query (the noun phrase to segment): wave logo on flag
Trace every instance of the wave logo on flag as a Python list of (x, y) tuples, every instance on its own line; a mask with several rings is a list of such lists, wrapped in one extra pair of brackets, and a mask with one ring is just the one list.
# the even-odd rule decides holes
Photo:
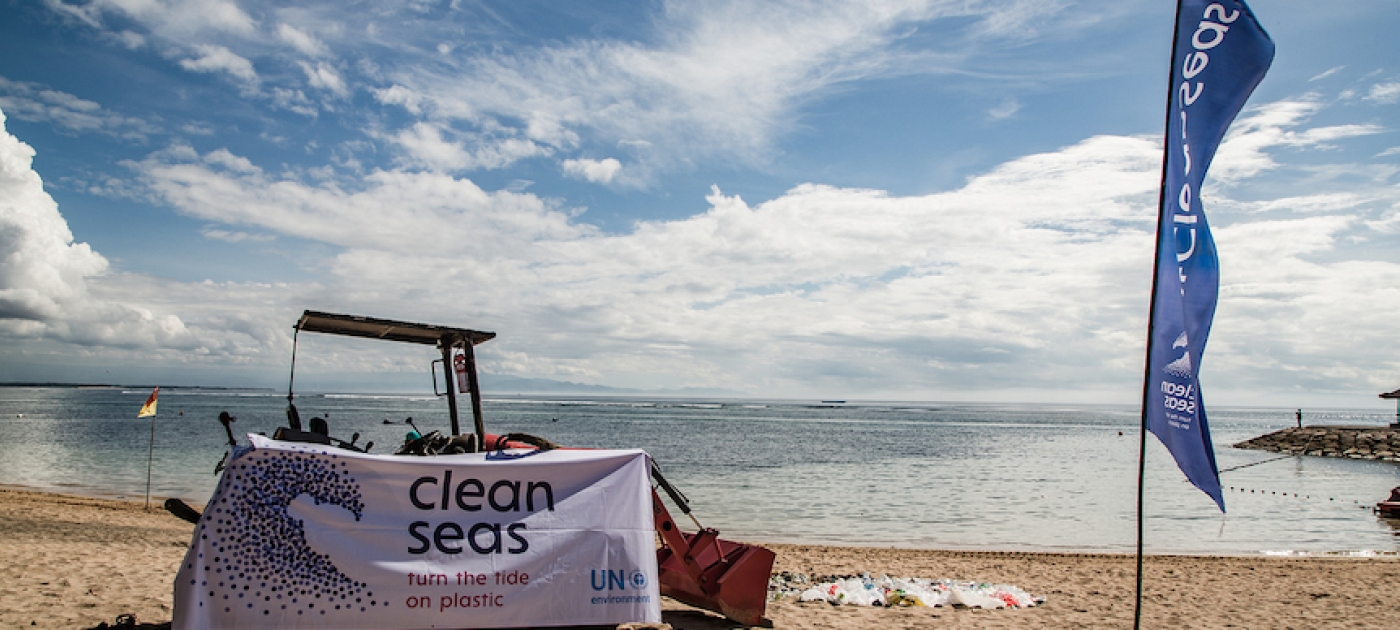
[(1178, 10), (1168, 111), (1148, 354), (1147, 380), (1144, 389), (1144, 424), (1168, 449), (1191, 483), (1212, 497), (1223, 512), (1224, 504), (1199, 383), (1200, 360), (1210, 331), (1218, 295), (1219, 269), (1217, 254), (1200, 199), (1201, 184), (1222, 137), (1272, 62), (1275, 46), (1243, 0), (1181, 0)]
[(157, 407), (159, 387), (156, 386), (141, 408), (137, 417), (142, 418), (155, 416), (157, 412)]

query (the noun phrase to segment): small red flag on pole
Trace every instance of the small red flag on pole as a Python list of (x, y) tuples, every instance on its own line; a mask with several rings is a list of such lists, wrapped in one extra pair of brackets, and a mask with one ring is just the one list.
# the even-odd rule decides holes
[(159, 387), (157, 386), (146, 400), (138, 414), (138, 418), (142, 418), (155, 416), (157, 411), (157, 402)]

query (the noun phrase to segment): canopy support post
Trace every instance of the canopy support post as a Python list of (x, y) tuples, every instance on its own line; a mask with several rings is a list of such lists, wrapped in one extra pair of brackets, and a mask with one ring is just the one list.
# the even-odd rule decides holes
[(448, 403), (451, 435), (455, 436), (460, 434), (456, 396), (456, 389), (452, 367), (453, 363), (453, 350), (459, 338), (452, 335), (444, 335), (440, 341), (439, 346), (445, 368), (443, 378), (447, 381), (445, 389)]
[(481, 397), (473, 346), (471, 340), (466, 340), (463, 345), (473, 416), (475, 424), (475, 429), (478, 439), (478, 444), (485, 449), (485, 433)]

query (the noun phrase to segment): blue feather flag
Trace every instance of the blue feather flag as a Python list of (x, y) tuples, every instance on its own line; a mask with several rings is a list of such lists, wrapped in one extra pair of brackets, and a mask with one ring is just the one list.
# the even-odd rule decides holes
[(1200, 198), (1201, 184), (1225, 132), (1271, 64), (1275, 46), (1246, 4), (1239, 0), (1182, 0), (1178, 6), (1167, 119), (1143, 410), (1144, 424), (1167, 448), (1192, 484), (1213, 498), (1223, 513), (1225, 508), (1198, 376), (1217, 301), (1219, 282), (1219, 261)]

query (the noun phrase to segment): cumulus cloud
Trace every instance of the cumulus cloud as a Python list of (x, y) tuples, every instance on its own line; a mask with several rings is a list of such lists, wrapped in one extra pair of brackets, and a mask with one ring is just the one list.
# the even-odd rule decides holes
[(568, 217), (534, 196), (508, 192), (488, 192), (468, 180), (432, 172), (378, 171), (365, 177), (358, 190), (347, 190), (337, 183), (308, 184), (287, 177), (267, 174), (243, 158), (222, 149), (201, 155), (185, 147), (176, 147), (130, 165), (146, 188), (166, 203), (189, 215), (229, 225), (255, 226), (279, 233), (355, 249), (386, 250), (404, 254), (421, 251), (461, 252), (483, 257), (499, 255), (539, 239), (569, 239), (588, 232), (589, 228), (569, 224)]
[[(980, 69), (987, 41), (1025, 42), (1098, 26), (1105, 11), (1065, 13), (1063, 3), (930, 1), (773, 3), (664, 3), (625, 38), (551, 38), (466, 41), (463, 20), (433, 23), (426, 4), (386, 5), (373, 15), (320, 1), (283, 9), (226, 1), (46, 0), (52, 10), (198, 71), (228, 77), (261, 105), (315, 116), (362, 84), (383, 108), (347, 114), (336, 123), (364, 122), (365, 136), (343, 141), (321, 134), (303, 144), (270, 127), (277, 143), (337, 154), (330, 164), (276, 163), (240, 140), (233, 150), (178, 145), (125, 162), (131, 174), (87, 189), (147, 201), (197, 219), (205, 244), (286, 254), (301, 281), (277, 284), (180, 282), (110, 270), (103, 258), (56, 227), (4, 230), (5, 248), (29, 247), (5, 275), (9, 332), (28, 326), (38, 337), (92, 341), (98, 353), (128, 346), (175, 363), (206, 355), (255, 364), (286, 344), (286, 324), (304, 306), (496, 329), (502, 334), (481, 357), (485, 369), (638, 387), (706, 386), (766, 395), (801, 395), (834, 390), (935, 398), (989, 398), (975, 387), (1047, 392), (1134, 392), (1140, 377), (1160, 153), (1157, 137), (1097, 136), (985, 169), (954, 189), (915, 196), (808, 181), (770, 199), (743, 199), (723, 180), (704, 199), (666, 198), (703, 211), (686, 217), (679, 209), (607, 235), (577, 221), (569, 200), (540, 197), (525, 180), (557, 163), (565, 176), (617, 186), (669, 168), (704, 171), (719, 160), (740, 170), (780, 154), (778, 139), (803, 126), (804, 106), (862, 80), (922, 71), (956, 77)], [(1383, 130), (1378, 125), (1311, 125), (1329, 101), (1312, 95), (1249, 109), (1221, 148), (1203, 194), (1221, 247), (1225, 294), (1204, 369), (1244, 390), (1307, 366), (1319, 382), (1363, 378), (1353, 366), (1387, 365), (1384, 313), (1393, 313), (1400, 201), (1389, 164), (1327, 163), (1333, 149)], [(0, 92), (12, 114), (78, 131), (129, 134), (141, 128), (85, 100), (26, 84)], [(1356, 94), (1380, 105), (1396, 101), (1394, 83), (1382, 81)], [(993, 120), (1020, 114), (1019, 100), (985, 108)], [(539, 158), (539, 169), (476, 176)], [(376, 50), (358, 59), (334, 56), (352, 45)], [(37, 225), (51, 211), (9, 220)], [(1250, 189), (1267, 172), (1273, 191)], [(1330, 325), (1346, 335), (1316, 335)]]
[[(249, 283), (181, 283), (162, 278), (113, 272), (107, 259), (84, 242), (76, 242), (68, 225), (31, 163), (36, 152), (5, 129), (5, 113), (0, 109), (0, 340), (3, 377), (12, 380), (102, 378), (98, 375), (59, 371), (48, 377), (32, 370), (44, 365), (72, 365), (77, 352), (93, 365), (128, 366), (139, 363), (151, 366), (222, 367), (225, 371), (266, 360), (271, 350), (283, 350), (291, 345), (286, 325), (294, 311), (287, 303), (302, 304), (315, 285), (294, 290), (286, 286)], [(205, 156), (210, 166), (248, 175), (246, 160), (218, 152)], [(207, 237), (229, 241), (266, 241), (270, 235), (209, 229)], [(189, 382), (177, 372), (171, 376)]]
[(592, 182), (605, 184), (611, 182), (621, 169), (621, 162), (611, 157), (602, 160), (584, 159), (567, 159), (561, 164), (566, 175)]
[[(439, 172), (377, 171), (355, 186), (330, 182), (310, 184), (263, 171), (228, 151), (169, 150), (132, 165), (142, 186), (182, 212), (223, 227), (210, 238), (249, 234), (283, 235), (331, 244), (339, 252), (327, 261), (322, 296), (345, 310), (498, 329), (502, 334), (482, 357), (483, 368), (639, 387), (706, 386), (753, 393), (803, 395), (826, 388), (929, 397), (953, 391), (975, 399), (986, 382), (1029, 392), (1099, 392), (1118, 401), (1139, 386), (1161, 151), (1157, 138), (1097, 136), (1057, 150), (1010, 160), (951, 191), (913, 197), (809, 183), (757, 204), (714, 188), (704, 212), (683, 219), (641, 222), (630, 233), (604, 234), (576, 222), (550, 202), (526, 193), (485, 190), (469, 180)], [(1234, 199), (1253, 173), (1294, 167), (1270, 161), (1277, 149), (1311, 150), (1374, 130), (1347, 126), (1306, 128), (1315, 101), (1273, 103), (1249, 112), (1212, 167), (1233, 177), (1212, 178), (1204, 192), (1220, 246), (1223, 272), (1222, 303), (1205, 366), (1215, 387), (1244, 390), (1307, 365), (1325, 382), (1370, 378), (1347, 366), (1382, 364), (1383, 315), (1399, 309), (1400, 265), (1386, 257), (1345, 254), (1352, 242), (1388, 243), (1400, 193), (1380, 182), (1345, 194), (1270, 195), (1257, 203)], [(1326, 326), (1352, 331), (1331, 342), (1306, 329)], [(459, 148), (444, 154), (461, 164), (473, 158)]]
[(88, 280), (108, 273), (108, 261), (85, 243), (76, 243), (53, 198), (44, 191), (42, 180), (32, 168), (33, 149), (4, 129), (5, 116), (0, 110), (0, 336), (46, 337), (68, 341), (127, 347), (159, 346), (166, 347), (188, 345), (192, 340), (178, 318), (103, 300), (89, 292)]
[(1335, 259), (1357, 237), (1372, 241), (1384, 235), (1370, 231), (1354, 217), (1355, 205), (1346, 214), (1260, 221), (1222, 229), (1216, 233), (1220, 249), (1230, 254), (1210, 353), (1211, 369), (1230, 378), (1239, 389), (1276, 387), (1277, 380), (1325, 390), (1341, 389), (1365, 382), (1376, 388), (1391, 387), (1385, 376), (1366, 366), (1385, 365), (1394, 345), (1375, 336), (1393, 328), (1393, 315), (1400, 302), (1400, 265), (1391, 260), (1364, 257)]
[(85, 243), (75, 243), (66, 223), (58, 213), (57, 204), (43, 190), (42, 181), (32, 169), (33, 149), (5, 131), (0, 137), (0, 201), (0, 220), (5, 243), (0, 248), (3, 258), (0, 271), (0, 318), (37, 321), (56, 319), (62, 314), (64, 302), (81, 301), (85, 296), (84, 277), (105, 273), (108, 263)]
[[(185, 213), (207, 220), (331, 243), (343, 249), (332, 263), (342, 303), (411, 304), (421, 320), (436, 312), (457, 322), (462, 315), (447, 295), (468, 294), (481, 322), (507, 323), (521, 332), (502, 344), (513, 365), (530, 365), (549, 374), (602, 374), (657, 385), (677, 386), (666, 379), (695, 379), (714, 386), (796, 388), (811, 378), (812, 361), (869, 360), (874, 356), (932, 378), (957, 379), (1056, 351), (1082, 357), (1131, 345), (1102, 330), (1083, 330), (1084, 320), (1133, 321), (1126, 308), (1144, 302), (1145, 283), (1109, 300), (1094, 297), (1132, 271), (1147, 273), (1157, 150), (1150, 140), (1106, 137), (1005, 165), (955, 192), (907, 199), (875, 191), (805, 185), (755, 207), (715, 189), (707, 212), (684, 220), (645, 223), (629, 234), (603, 236), (531, 195), (483, 191), (469, 181), (425, 173), (377, 172), (358, 193), (327, 184), (311, 186), (249, 170), (231, 156), (173, 151), (134, 166), (148, 188)], [(732, 362), (743, 356), (765, 357), (758, 364), (736, 371)], [(1025, 378), (1051, 378), (1051, 363)], [(570, 338), (571, 353), (550, 347)]]

